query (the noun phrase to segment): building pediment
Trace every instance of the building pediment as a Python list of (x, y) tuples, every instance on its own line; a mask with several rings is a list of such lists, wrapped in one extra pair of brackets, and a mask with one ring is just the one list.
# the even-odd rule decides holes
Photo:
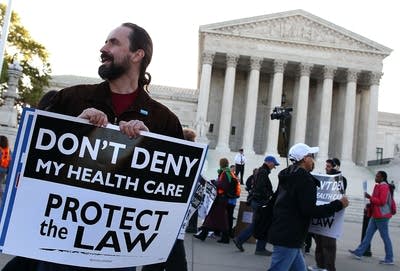
[(332, 48), (374, 53), (378, 54), (389, 55), (392, 50), (375, 42), (343, 28), (302, 10), (291, 11), (231, 21), (201, 26), (199, 32), (212, 33), (233, 36), (239, 36), (243, 38), (247, 38), (276, 41), (295, 44), (327, 47)]

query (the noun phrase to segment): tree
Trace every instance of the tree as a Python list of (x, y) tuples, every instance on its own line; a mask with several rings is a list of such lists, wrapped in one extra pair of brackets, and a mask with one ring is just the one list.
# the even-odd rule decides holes
[[(19, 95), (20, 97), (18, 103), (22, 105), (28, 104), (34, 106), (36, 105), (43, 93), (43, 88), (49, 85), (51, 68), (48, 62), (48, 53), (45, 47), (41, 44), (35, 41), (30, 35), (28, 30), (21, 24), (19, 15), (12, 11), (11, 20), (4, 58), (3, 67), (0, 79), (0, 89), (1, 93), (5, 90), (8, 77), (8, 65), (13, 62), (13, 59), (16, 55), (23, 70), (23, 75), (18, 85)], [(4, 25), (4, 19), (6, 11), (6, 4), (0, 4), (0, 21), (1, 25)]]

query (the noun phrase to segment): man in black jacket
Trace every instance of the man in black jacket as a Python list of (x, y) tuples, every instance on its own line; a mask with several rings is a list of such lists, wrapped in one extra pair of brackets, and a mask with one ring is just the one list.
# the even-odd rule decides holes
[[(253, 219), (252, 223), (239, 234), (237, 238), (233, 239), (234, 243), (239, 250), (243, 252), (244, 249), (242, 244), (248, 240), (252, 236), (254, 229), (254, 220), (256, 211), (258, 207), (267, 204), (271, 197), (273, 193), (273, 189), (272, 184), (269, 178), (269, 175), (274, 168), (280, 164), (274, 156), (266, 156), (263, 164), (258, 170), (254, 181), (251, 198), (252, 198), (250, 203), (253, 210)], [(270, 256), (271, 252), (266, 249), (267, 240), (257, 240), (255, 255), (261, 255)]]
[(289, 158), (294, 164), (281, 171), (278, 176), (279, 180), (278, 193), (273, 213), (273, 221), (269, 231), (269, 242), (274, 245), (270, 269), (270, 271), (285, 270), (307, 270), (301, 249), (308, 231), (311, 218), (315, 218), (328, 217), (348, 206), (348, 199), (344, 196), (340, 199), (324, 205), (316, 206), (316, 188), (320, 182), (309, 173), (314, 169), (314, 154), (319, 151), (319, 147), (311, 147), (302, 143), (298, 143), (291, 147), (289, 151)]

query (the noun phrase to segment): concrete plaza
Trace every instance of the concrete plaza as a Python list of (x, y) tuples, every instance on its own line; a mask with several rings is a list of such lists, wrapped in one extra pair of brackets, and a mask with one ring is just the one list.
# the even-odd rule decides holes
[[(254, 255), (255, 245), (248, 243), (244, 244), (245, 252), (239, 252), (231, 241), (229, 244), (223, 244), (217, 243), (215, 239), (208, 238), (203, 242), (192, 237), (192, 234), (187, 234), (185, 240), (185, 244), (189, 268), (188, 271), (241, 271), (245, 270), (254, 271), (265, 271), (269, 266), (271, 257)], [(361, 225), (358, 223), (345, 221), (343, 237), (337, 241), (337, 255), (336, 266), (338, 271), (365, 271), (388, 270), (400, 270), (400, 226), (390, 226), (390, 235), (392, 240), (395, 259), (395, 265), (389, 266), (379, 265), (379, 260), (384, 257), (384, 251), (383, 244), (377, 232), (372, 243), (372, 250), (373, 256), (369, 258), (363, 258), (362, 261), (353, 259), (349, 256), (348, 249), (354, 249), (358, 244), (360, 240)], [(313, 250), (314, 248), (314, 242), (311, 253), (305, 257), (308, 265), (315, 265)], [(2, 268), (12, 256), (0, 254), (0, 267)], [(272, 249), (271, 245), (267, 245), (269, 249)]]

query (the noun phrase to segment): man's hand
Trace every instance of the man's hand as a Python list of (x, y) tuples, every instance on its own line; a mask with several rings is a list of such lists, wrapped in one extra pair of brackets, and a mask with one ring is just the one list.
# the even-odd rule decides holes
[(365, 191), (364, 196), (365, 198), (370, 199), (371, 197), (371, 195), (366, 192)]
[(349, 205), (349, 201), (347, 197), (348, 196), (343, 196), (340, 200), (343, 206), (343, 208), (345, 208)]
[(120, 121), (119, 125), (120, 129), (121, 132), (131, 138), (134, 138), (140, 135), (140, 131), (149, 131), (148, 127), (141, 121), (137, 120), (132, 120), (127, 122), (125, 121)]
[(108, 124), (108, 120), (107, 115), (103, 112), (94, 108), (87, 108), (77, 117), (81, 118), (86, 119), (92, 124), (100, 127), (104, 127)]

